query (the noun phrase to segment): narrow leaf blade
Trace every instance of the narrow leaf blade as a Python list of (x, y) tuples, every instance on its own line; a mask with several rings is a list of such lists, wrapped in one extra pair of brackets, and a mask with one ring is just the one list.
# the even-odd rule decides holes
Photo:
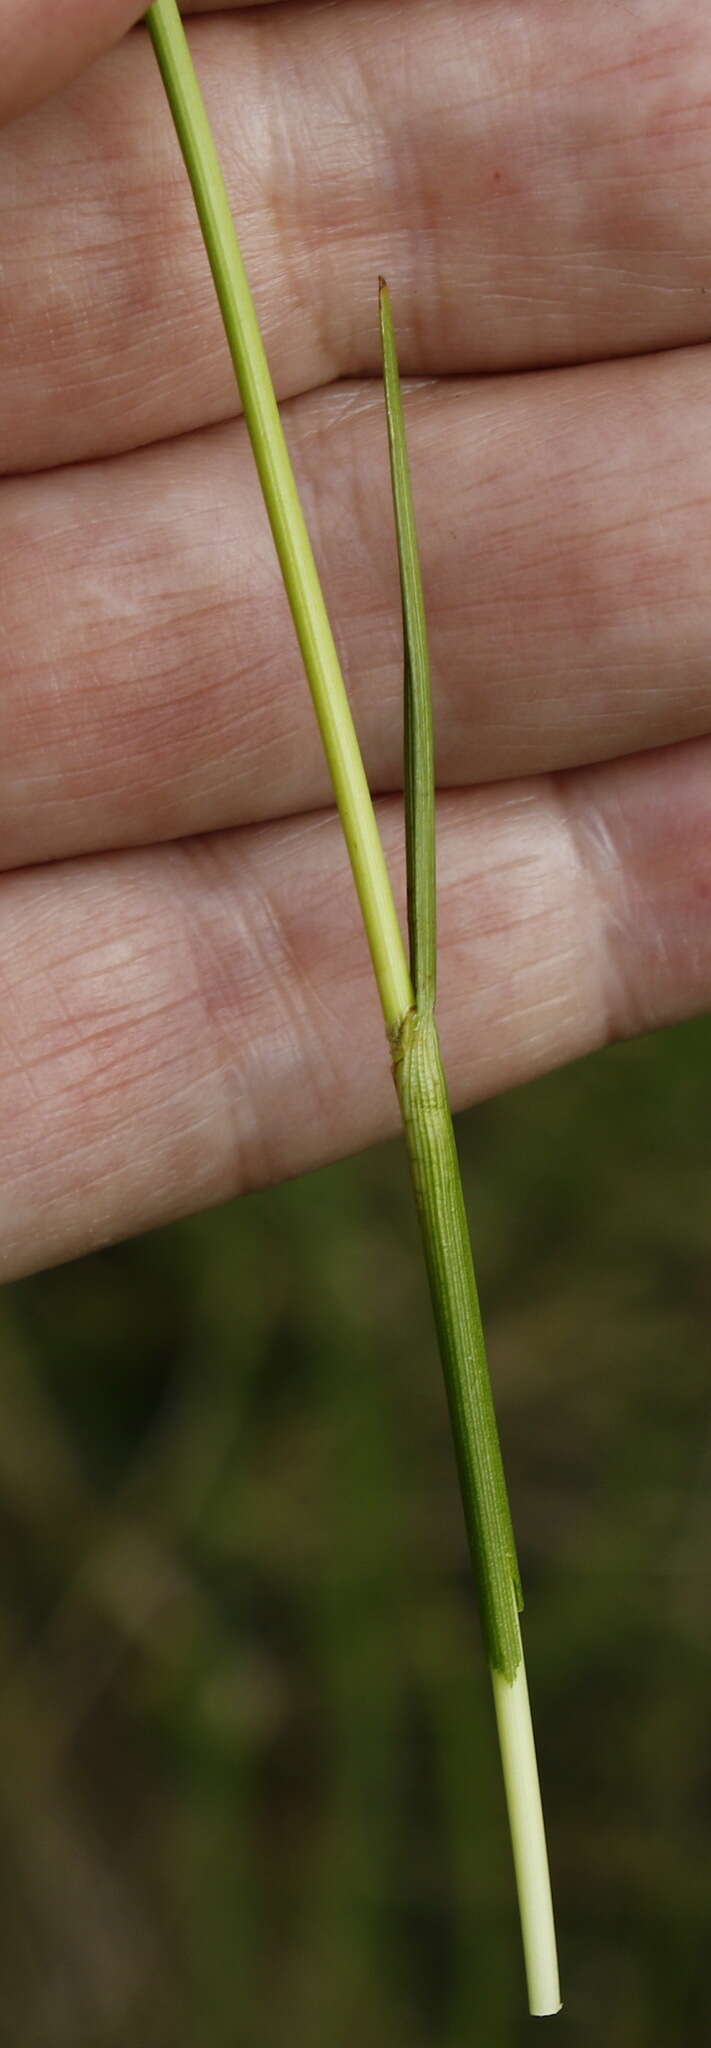
[(386, 282), (380, 279), (380, 316), (385, 394), (404, 631), (404, 771), (408, 920), (410, 947), (410, 967), (418, 1013), (432, 1012), (436, 993), (436, 877), (434, 741), (431, 674), (421, 568), (392, 307)]

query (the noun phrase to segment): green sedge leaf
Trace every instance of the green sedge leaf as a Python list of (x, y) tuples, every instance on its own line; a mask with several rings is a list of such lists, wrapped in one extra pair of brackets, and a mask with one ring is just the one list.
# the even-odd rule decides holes
[(436, 870), (434, 741), (431, 672), (420, 559), (392, 307), (386, 282), (380, 279), (380, 315), (384, 379), (393, 498), (397, 538), (404, 633), (404, 774), (408, 916), (411, 976), (419, 1014), (433, 1010), (436, 993)]

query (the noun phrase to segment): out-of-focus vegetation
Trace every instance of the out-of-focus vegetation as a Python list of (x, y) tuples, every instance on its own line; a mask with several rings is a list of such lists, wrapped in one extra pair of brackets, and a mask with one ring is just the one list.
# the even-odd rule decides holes
[[(529, 2037), (498, 1762), (440, 1380), (402, 1154), (398, 1146), (6, 1290), (0, 1299), (0, 1888), (0, 2040), (26, 2048), (429, 2048), (509, 2047)], [(709, 1323), (711, 1311), (710, 1027), (703, 1023), (601, 1057), (476, 1112), (459, 1126), (527, 1601), (526, 1636), (558, 1906), (566, 2012), (554, 2025), (560, 2048), (666, 2048), (704, 2039), (711, 1890), (711, 1696)]]

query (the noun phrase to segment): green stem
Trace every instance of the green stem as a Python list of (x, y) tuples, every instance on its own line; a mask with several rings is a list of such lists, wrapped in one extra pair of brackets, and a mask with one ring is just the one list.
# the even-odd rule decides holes
[(390, 882), (340, 666), (290, 460), (250, 289), (235, 233), (223, 176), (176, 0), (155, 0), (146, 17), (187, 169), (209, 259), (261, 485), (333, 783), (362, 912), (387, 1029), (396, 1032), (413, 1000), (410, 977)]
[(480, 1592), (485, 1637), (491, 1669), (514, 1851), (531, 2011), (557, 2011), (559, 2001), (550, 1887), (518, 1616), (520, 1590), (454, 1137), (434, 1015), (436, 933), (433, 741), (429, 665), (420, 572), (394, 340), (386, 292), (381, 302), (392, 472), (400, 555), (406, 659), (406, 798), (408, 906), (415, 997), (362, 760), (222, 176), (176, 0), (155, 0), (146, 17), (187, 168), (231, 352), (246, 421), (331, 775), (361, 906), (394, 1062), (449, 1397), (467, 1524)]

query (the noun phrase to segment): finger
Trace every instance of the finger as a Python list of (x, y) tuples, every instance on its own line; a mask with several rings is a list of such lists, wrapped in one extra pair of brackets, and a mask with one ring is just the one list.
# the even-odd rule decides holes
[[(0, 124), (19, 116), (44, 97), (58, 89), (116, 40), (146, 12), (145, 4), (132, 4), (132, 0), (64, 0), (60, 7), (41, 0), (3, 0), (0, 9)], [(221, 5), (230, 6), (245, 4), (245, 0), (191, 0), (186, 12), (218, 11)], [(249, 0), (252, 5), (264, 4), (264, 0)]]
[[(331, 801), (327, 772), (244, 431), (239, 424), (101, 465), (6, 483), (0, 490), (0, 545), (7, 585), (0, 656), (0, 864), (8, 866), (127, 843), (142, 843), (306, 810)], [(425, 565), (436, 694), (439, 780), (452, 785), (563, 767), (711, 730), (711, 594), (709, 578), (711, 351), (696, 350), (567, 372), (409, 391), (407, 415)], [(368, 385), (317, 394), (289, 407), (288, 434), (311, 518), (371, 783), (380, 792), (401, 787), (402, 636), (382, 393)]]
[[(324, 813), (316, 818), (6, 877), (0, 888), (0, 962), (3, 1051), (0, 1098), (3, 1163), (0, 1234), (6, 1276), (65, 1257), (367, 1144), (395, 1127), (395, 1103), (374, 991), (339, 826)], [(440, 824), (442, 1030), (454, 1097), (460, 1104), (534, 1075), (616, 1037), (680, 1018), (708, 1005), (711, 994), (711, 741), (549, 781), (522, 783), (444, 799)], [(387, 852), (403, 870), (400, 807), (393, 800), (380, 807)]]
[(64, 0), (61, 6), (47, 4), (47, 0), (3, 0), (0, 9), (0, 123), (12, 119), (61, 86), (127, 30), (146, 9), (130, 0)]
[[(711, 337), (707, 221), (711, 213), (711, 36), (701, 0), (637, 0), (635, 7), (590, 7), (589, 0), (568, 0), (564, 15), (547, 0), (504, 0), (497, 7), (464, 7), (454, 0), (346, 0), (339, 6), (263, 9), (195, 23), (191, 32), (281, 396), (377, 369), (379, 344), (373, 283), (385, 269), (398, 306), (403, 368), (416, 374), (521, 368), (680, 345)], [(6, 135), (0, 149), (0, 266), (4, 274), (6, 319), (0, 334), (0, 443), (5, 468), (35, 467), (108, 453), (230, 416), (235, 408), (233, 378), (187, 184), (147, 38), (140, 32), (50, 107)]]

